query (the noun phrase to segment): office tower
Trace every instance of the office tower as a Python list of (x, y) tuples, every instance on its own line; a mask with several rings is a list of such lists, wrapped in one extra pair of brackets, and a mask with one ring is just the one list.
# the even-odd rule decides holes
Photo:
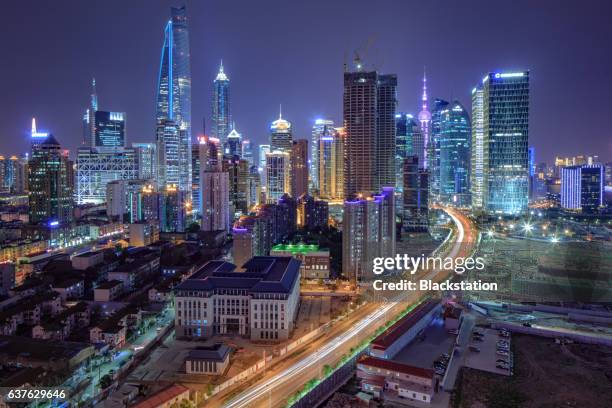
[(265, 182), (266, 176), (266, 155), (271, 152), (270, 145), (259, 145), (258, 152), (258, 169), (260, 176), (261, 185), (265, 190), (266, 180)]
[(485, 153), (488, 157), (488, 146), (484, 142), (484, 91), (481, 87), (477, 87), (472, 90), (472, 131), (471, 154), (471, 172), (470, 176), (472, 209), (475, 210), (483, 210), (485, 201), (484, 197), (485, 193), (485, 172), (484, 168), (485, 162)]
[(224, 70), (223, 64), (221, 62), (218, 73), (213, 83), (212, 119), (211, 136), (218, 138), (221, 142), (222, 149), (225, 149), (227, 138), (231, 130), (232, 118), (231, 114), (230, 93), (230, 82)]
[(159, 212), (160, 232), (185, 232), (187, 224), (187, 218), (190, 205), (190, 202), (187, 197), (187, 192), (179, 190), (175, 185), (169, 185), (159, 191)]
[[(528, 153), (529, 86), (529, 71), (519, 72), (489, 73), (483, 78), (482, 82), (473, 93), (473, 103), (478, 90), (482, 90), (482, 105), (477, 99), (472, 108), (474, 117), (482, 117), (482, 132), (483, 144), (482, 151), (483, 179), (481, 196), (483, 200), (482, 205), (475, 207), (489, 213), (502, 214), (518, 214), (526, 211), (528, 203), (528, 180), (529, 176)], [(473, 145), (477, 152), (480, 148), (477, 143)], [(477, 138), (480, 130), (476, 130), (473, 136)]]
[(237, 217), (248, 212), (248, 188), (249, 166), (247, 161), (237, 156), (224, 156), (222, 166), (222, 171), (228, 173), (229, 181), (229, 201), (231, 206), (230, 215), (232, 220)]
[(106, 184), (106, 213), (109, 218), (131, 223), (141, 221), (143, 217), (142, 210), (142, 191), (145, 189), (154, 189), (150, 180), (135, 179), (133, 180), (118, 180), (112, 181)]
[(83, 118), (83, 146), (95, 146), (95, 114), (98, 109), (98, 101), (96, 89), (96, 82), (94, 77), (91, 85), (92, 86), (88, 108), (85, 111)]
[(304, 139), (293, 140), (290, 161), (291, 183), (291, 197), (296, 198), (308, 193), (308, 140)]
[(535, 147), (528, 147), (528, 158), (529, 178), (528, 183), (529, 181), (529, 200), (530, 202), (535, 199), (535, 177), (536, 179)]
[(9, 187), (7, 181), (7, 177), (6, 173), (7, 169), (7, 160), (4, 156), (0, 156), (0, 192), (1, 192), (5, 193), (9, 191)]
[(297, 226), (297, 200), (288, 194), (283, 194), (279, 199), (275, 209), (277, 222), (277, 227), (280, 229), (279, 236), (286, 237), (291, 236), (295, 233)]
[(43, 223), (53, 226), (71, 222), (73, 218), (73, 192), (70, 187), (68, 151), (63, 151), (53, 135), (49, 134), (44, 140), (38, 140), (29, 161), (29, 174), (28, 178), (29, 192), (29, 221), (33, 224)]
[(420, 124), (421, 132), (423, 136), (424, 146), (423, 161), (420, 161), (423, 169), (428, 169), (430, 159), (433, 155), (431, 151), (433, 147), (431, 143), (431, 122), (432, 116), (429, 111), (427, 91), (427, 82), (426, 75), (423, 76), (423, 89), (421, 110), (418, 115), (418, 119)]
[(283, 194), (291, 192), (290, 158), (290, 154), (286, 151), (276, 150), (266, 154), (266, 167), (265, 165), (266, 175), (265, 181), (266, 183), (266, 201), (269, 203), (276, 203)]
[(394, 156), (395, 152), (395, 107), (396, 103), (395, 92), (397, 81), (396, 75), (381, 75), (374, 71), (365, 72), (361, 63), (357, 59), (355, 72), (344, 72), (343, 117), (346, 134), (344, 149), (345, 160), (344, 179), (345, 185), (344, 194), (347, 198), (359, 193), (368, 195), (378, 190), (379, 185), (393, 186), (395, 178)]
[[(403, 113), (398, 113), (396, 116), (396, 149), (395, 153), (396, 191), (401, 196), (403, 189), (403, 165), (406, 158), (416, 155), (422, 160), (424, 160), (423, 154), (424, 152), (424, 141), (422, 135), (420, 126), (411, 114)], [(396, 203), (401, 205), (402, 201), (400, 198)]]
[(580, 211), (584, 213), (595, 213), (603, 206), (604, 188), (604, 177), (605, 172), (604, 167), (600, 164), (586, 164), (578, 166), (561, 167), (561, 205), (564, 209)]
[(407, 231), (427, 231), (428, 227), (429, 182), (429, 172), (420, 166), (418, 156), (407, 157), (404, 161), (403, 176), (404, 181), (403, 210), (402, 219), (403, 229)]
[(291, 152), (292, 146), (292, 126), (290, 122), (282, 118), (282, 111), (279, 114), (279, 119), (273, 121), (270, 127), (270, 151), (277, 151)]
[(97, 149), (89, 147), (82, 147), (77, 150), (76, 167), (76, 179), (77, 185), (76, 198), (77, 204), (91, 203), (96, 204), (104, 203), (106, 198), (106, 184), (112, 181), (119, 180), (137, 179), (139, 174), (138, 170), (138, 166), (135, 149), (125, 148), (115, 151), (98, 151)]
[(226, 136), (226, 142), (224, 146), (224, 153), (225, 155), (242, 157), (242, 138), (241, 134), (237, 132), (235, 128)]
[(319, 139), (319, 147), (316, 149), (319, 155), (317, 159), (318, 167), (318, 178), (319, 190), (318, 197), (329, 200), (342, 199), (344, 183), (343, 176), (344, 165), (342, 129), (333, 129), (333, 132), (323, 135)]
[(157, 179), (157, 153), (156, 149), (157, 145), (153, 143), (132, 143), (132, 147), (135, 151), (138, 170), (138, 179)]
[[(186, 143), (187, 135), (186, 130), (182, 128), (175, 122), (171, 120), (162, 120), (157, 124), (156, 131), (156, 141), (158, 172), (158, 186), (162, 188), (167, 185), (176, 185), (182, 191), (189, 191), (191, 186), (191, 150), (190, 143)], [(185, 165), (184, 159), (189, 157), (189, 165)], [(189, 155), (184, 152), (185, 148), (189, 148)]]
[(220, 230), (229, 231), (230, 223), (230, 192), (228, 172), (223, 172), (220, 158), (221, 148), (219, 139), (203, 137), (199, 141), (200, 184), (199, 188), (200, 196), (198, 200), (201, 217), (201, 229), (204, 231), (218, 231)]
[(261, 198), (261, 183), (260, 174), (256, 166), (249, 166), (248, 187), (247, 185), (248, 192), (248, 196), (247, 205), (250, 211), (252, 207), (261, 203), (260, 196)]
[(159, 178), (158, 182), (161, 187), (171, 184), (176, 185), (179, 190), (190, 192), (192, 184), (191, 179), (191, 87), (190, 56), (188, 26), (185, 6), (178, 8), (171, 7), (171, 19), (167, 22), (164, 32), (164, 39), (161, 55), (157, 93), (156, 116), (157, 123), (156, 138), (158, 154)]
[[(440, 191), (440, 140), (441, 132), (442, 112), (448, 110), (449, 102), (439, 98), (435, 98), (432, 103), (431, 116), (431, 145), (430, 152), (432, 156), (431, 159), (431, 164), (429, 169), (430, 173), (430, 193), (435, 200), (439, 199)], [(420, 160), (425, 159), (420, 156)]]
[(361, 198), (345, 201), (343, 217), (342, 252), (342, 272), (345, 277), (355, 282), (367, 281), (375, 276), (372, 274), (374, 257), (394, 257), (396, 240), (395, 223), (395, 208), (393, 187), (385, 187), (381, 194), (366, 198)]
[(4, 192), (15, 194), (22, 194), (26, 191), (27, 181), (26, 183), (27, 173), (27, 159), (18, 157), (13, 155), (13, 156), (6, 158), (4, 156), (0, 156), (0, 190)]
[(441, 112), (440, 133), (438, 138), (439, 148), (439, 159), (432, 158), (430, 169), (439, 171), (439, 198), (443, 203), (461, 206), (469, 205), (470, 201), (469, 190), (470, 155), (471, 133), (470, 119), (466, 110), (458, 101), (454, 101), (450, 106)]
[(612, 162), (607, 162), (605, 165), (605, 182), (607, 186), (612, 186)]
[(100, 151), (107, 151), (116, 150), (125, 147), (125, 113), (121, 112), (115, 112), (99, 111), (99, 110), (95, 112), (94, 119), (94, 134), (93, 147)]
[(200, 200), (201, 198), (201, 192), (200, 188), (201, 184), (201, 180), (200, 173), (201, 175), (200, 156), (200, 148), (199, 143), (193, 143), (192, 146), (191, 162), (192, 178), (192, 185), (191, 189), (192, 197), (193, 213), (197, 215), (199, 213), (201, 204)]
[(49, 133), (45, 132), (41, 132), (37, 130), (37, 127), (35, 118), (32, 118), (31, 133), (31, 146), (30, 153), (32, 153), (34, 149), (47, 139)]
[(316, 194), (320, 190), (319, 181), (319, 143), (322, 137), (331, 137), (335, 131), (334, 126), (334, 122), (331, 120), (321, 119), (317, 119), (313, 126), (311, 137), (310, 169), (311, 190)]
[(329, 202), (322, 200), (317, 200), (310, 196), (305, 194), (297, 199), (297, 227), (313, 230), (319, 228), (324, 228), (328, 226), (329, 212)]
[(243, 139), (242, 142), (242, 150), (241, 157), (249, 162), (249, 166), (253, 166), (255, 163), (254, 164), (253, 151), (253, 147), (251, 141), (248, 139)]

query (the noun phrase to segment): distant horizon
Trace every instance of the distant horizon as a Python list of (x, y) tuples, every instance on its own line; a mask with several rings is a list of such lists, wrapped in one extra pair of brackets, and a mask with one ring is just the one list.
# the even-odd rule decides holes
[[(192, 140), (202, 133), (203, 119), (210, 130), (212, 84), (221, 61), (230, 80), (232, 113), (238, 131), (256, 146), (267, 143), (269, 124), (278, 117), (278, 105), (283, 104), (283, 117), (293, 123), (294, 139), (310, 139), (311, 128), (317, 118), (331, 119), (339, 127), (342, 121), (342, 75), (344, 63), (350, 64), (354, 50), (359, 51), (367, 68), (398, 75), (398, 112), (418, 114), (423, 70), (426, 66), (430, 99), (458, 100), (471, 114), (470, 92), (486, 72), (530, 70), (530, 146), (536, 147), (536, 162), (552, 164), (555, 156), (598, 155), (603, 163), (612, 161), (612, 135), (606, 119), (612, 109), (612, 101), (597, 96), (605, 89), (612, 89), (612, 79), (605, 70), (612, 60), (606, 40), (612, 37), (612, 29), (604, 17), (612, 12), (612, 3), (591, 0), (589, 8), (574, 2), (560, 8), (557, 1), (523, 2), (497, 5), (495, 20), (488, 13), (490, 2), (474, 1), (473, 7), (381, 1), (374, 7), (359, 7), (366, 1), (289, 5), (276, 1), (213, 4), (186, 1), (190, 33), (192, 84)], [(68, 1), (57, 4), (10, 4), (5, 7), (4, 37), (13, 39), (4, 50), (14, 62), (0, 67), (1, 76), (8, 79), (0, 106), (8, 119), (0, 123), (0, 155), (21, 155), (28, 151), (31, 117), (36, 117), (39, 130), (52, 133), (73, 158), (82, 138), (82, 116), (88, 102), (91, 78), (96, 77), (100, 110), (126, 112), (127, 146), (134, 142), (154, 143), (156, 81), (164, 26), (171, 8), (183, 2), (167, 2), (153, 6), (148, 2), (86, 4)], [(368, 23), (338, 25), (338, 19)], [(120, 10), (122, 15), (109, 14), (109, 10)]]

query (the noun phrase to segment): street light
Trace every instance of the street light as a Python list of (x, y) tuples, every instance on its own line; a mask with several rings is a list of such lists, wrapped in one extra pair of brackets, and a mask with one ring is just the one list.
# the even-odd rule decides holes
[(551, 237), (551, 242), (553, 243), (557, 243), (559, 242), (559, 238), (555, 237), (557, 236), (552, 236), (554, 237)]
[(528, 233), (532, 231), (533, 229), (533, 225), (529, 223), (525, 223), (523, 227), (524, 231)]

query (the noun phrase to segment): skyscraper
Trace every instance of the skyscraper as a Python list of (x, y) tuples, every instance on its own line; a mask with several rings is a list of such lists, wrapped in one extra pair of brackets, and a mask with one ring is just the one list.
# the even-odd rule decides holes
[(243, 139), (242, 142), (242, 150), (241, 157), (249, 162), (249, 165), (252, 166), (256, 163), (254, 163), (253, 154), (253, 147), (251, 141), (248, 139)]
[(242, 136), (234, 127), (226, 137), (226, 142), (224, 146), (224, 154), (231, 156), (235, 156), (242, 157)]
[(28, 179), (29, 191), (29, 222), (35, 224), (42, 223), (51, 226), (56, 226), (62, 223), (72, 222), (73, 216), (73, 193), (69, 177), (71, 173), (69, 167), (68, 152), (63, 150), (53, 135), (49, 134), (44, 140), (40, 140), (34, 147), (29, 162), (29, 175)]
[[(160, 187), (169, 184), (175, 184), (179, 190), (190, 192), (191, 183), (191, 82), (189, 37), (186, 10), (184, 6), (180, 8), (171, 7), (171, 19), (167, 22), (164, 32), (164, 39), (161, 54), (157, 93), (156, 115), (157, 125), (157, 138), (160, 174)], [(164, 141), (167, 136), (170, 140)]]
[(395, 178), (395, 106), (396, 102), (395, 91), (397, 80), (396, 75), (381, 75), (374, 71), (365, 72), (361, 63), (357, 59), (355, 72), (344, 72), (343, 113), (344, 125), (346, 136), (344, 147), (345, 160), (344, 183), (345, 181), (344, 195), (348, 198), (358, 193), (369, 195), (378, 190), (380, 185), (393, 186)]
[(221, 142), (222, 149), (225, 149), (229, 132), (230, 134), (232, 121), (230, 99), (230, 83), (229, 79), (224, 71), (223, 63), (221, 62), (218, 73), (213, 83), (212, 117), (211, 136), (218, 138)]
[[(416, 155), (423, 160), (424, 144), (420, 126), (411, 114), (403, 113), (399, 113), (395, 115), (396, 121), (396, 148), (395, 153), (396, 193), (398, 197), (402, 197), (403, 187), (403, 165), (406, 158)], [(395, 205), (402, 206), (402, 199), (398, 199)]]
[(485, 162), (485, 155), (488, 155), (488, 146), (484, 142), (484, 91), (481, 87), (477, 87), (472, 90), (472, 131), (471, 154), (471, 175), (470, 173), (472, 210), (483, 210), (485, 201), (485, 172), (484, 168)]
[[(488, 73), (483, 79), (479, 87), (482, 91), (482, 106), (477, 99), (473, 107), (473, 117), (478, 118), (482, 116), (482, 157), (483, 175), (482, 192), (483, 204), (474, 208), (484, 210), (489, 213), (504, 214), (518, 214), (526, 211), (528, 203), (528, 180), (529, 176), (528, 153), (529, 89), (529, 71), (519, 72)], [(474, 148), (480, 154), (477, 140)], [(473, 136), (478, 136), (479, 129), (474, 131)], [(473, 100), (478, 93), (478, 89), (473, 94)]]
[(561, 168), (561, 206), (565, 209), (579, 211), (586, 213), (596, 213), (603, 204), (605, 169), (601, 164), (586, 164), (579, 166), (570, 166)]
[(185, 232), (190, 202), (187, 197), (187, 192), (178, 190), (176, 186), (172, 185), (168, 185), (159, 192), (159, 211), (160, 231), (165, 232)]
[(143, 179), (157, 179), (157, 159), (156, 144), (152, 143), (132, 143), (132, 147), (135, 151), (138, 170), (138, 178)]
[(279, 119), (273, 121), (270, 127), (270, 151), (277, 151), (291, 152), (293, 139), (292, 136), (292, 127), (290, 122), (282, 118), (282, 112), (279, 112)]
[(258, 152), (258, 171), (260, 174), (260, 179), (261, 185), (265, 190), (266, 180), (266, 155), (271, 152), (270, 145), (259, 145)]
[(302, 195), (308, 193), (308, 140), (304, 139), (293, 140), (290, 160), (291, 164), (291, 197), (296, 199)]
[(468, 113), (458, 101), (454, 101), (451, 106), (441, 111), (440, 132), (438, 139), (439, 147), (439, 158), (437, 165), (434, 157), (431, 168), (439, 167), (439, 199), (444, 203), (462, 206), (469, 204), (469, 188), (470, 154), (471, 134), (470, 119)]
[(423, 159), (420, 163), (423, 169), (428, 169), (430, 159), (433, 155), (431, 149), (434, 147), (431, 143), (431, 122), (432, 116), (429, 110), (427, 90), (427, 82), (426, 75), (423, 76), (423, 89), (421, 111), (419, 112), (418, 117), (424, 142), (424, 148)]
[(430, 152), (432, 156), (429, 168), (430, 174), (430, 193), (435, 200), (437, 200), (440, 194), (440, 140), (442, 129), (442, 112), (448, 109), (449, 102), (439, 98), (435, 98), (432, 103), (431, 116), (431, 145)]
[(95, 114), (98, 109), (98, 102), (96, 88), (96, 81), (93, 77), (91, 86), (92, 86), (88, 108), (85, 111), (83, 118), (83, 146), (95, 146)]
[(95, 113), (94, 118), (94, 134), (93, 147), (100, 151), (107, 151), (120, 149), (124, 147), (126, 138), (125, 133), (125, 113), (121, 112), (110, 112), (97, 110)]
[(404, 182), (403, 191), (403, 212), (402, 217), (403, 229), (407, 231), (427, 231), (428, 227), (429, 186), (429, 172), (420, 166), (418, 156), (414, 155), (405, 159), (403, 167), (403, 178)]
[(198, 202), (200, 206), (199, 211), (202, 217), (201, 228), (204, 231), (217, 231), (222, 230), (229, 231), (230, 223), (230, 209), (229, 182), (228, 173), (222, 171), (220, 156), (220, 152), (221, 148), (219, 139), (203, 137), (199, 141), (199, 149), (200, 177), (199, 175), (200, 184), (199, 188), (200, 196)]
[(268, 203), (275, 203), (286, 193), (290, 194), (291, 190), (290, 156), (288, 151), (274, 150), (266, 155), (266, 199)]
[(222, 171), (228, 173), (229, 181), (229, 201), (232, 207), (231, 212), (232, 221), (237, 216), (248, 213), (248, 188), (249, 166), (248, 162), (238, 156), (229, 156), (225, 155), (223, 159), (222, 166)]
[(318, 164), (319, 156), (319, 142), (322, 137), (330, 137), (334, 131), (334, 123), (332, 120), (318, 119), (314, 123), (311, 136), (310, 169), (310, 176), (311, 188), (314, 192), (318, 192), (320, 188), (319, 183), (319, 162)]
[(328, 200), (343, 199), (343, 174), (344, 166), (342, 129), (334, 129), (331, 134), (322, 136), (319, 140), (319, 146), (317, 150), (319, 154), (317, 160), (318, 165), (319, 197)]
[(395, 257), (396, 232), (395, 227), (395, 208), (393, 187), (385, 187), (381, 193), (365, 199), (361, 198), (351, 200), (344, 202), (342, 245), (342, 272), (345, 277), (354, 282), (366, 281), (374, 276), (372, 272), (374, 257)]

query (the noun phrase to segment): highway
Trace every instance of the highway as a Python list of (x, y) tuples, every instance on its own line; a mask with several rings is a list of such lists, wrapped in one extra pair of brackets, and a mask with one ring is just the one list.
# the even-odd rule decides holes
[[(334, 365), (354, 347), (370, 337), (379, 327), (391, 320), (402, 310), (417, 300), (424, 293), (417, 291), (403, 291), (389, 301), (367, 305), (361, 313), (357, 312), (350, 318), (309, 346), (309, 350), (294, 357), (289, 357), (272, 370), (264, 374), (263, 378), (253, 384), (246, 383), (240, 387), (246, 390), (234, 396), (219, 395), (206, 402), (206, 406), (234, 408), (249, 407), (284, 407), (288, 398), (310, 380), (321, 376), (324, 365)], [(476, 246), (478, 235), (477, 230), (469, 218), (455, 209), (445, 208), (456, 227), (447, 250), (443, 250), (438, 256), (463, 257), (470, 256)], [(441, 280), (447, 275), (438, 270), (426, 271), (420, 279)]]

